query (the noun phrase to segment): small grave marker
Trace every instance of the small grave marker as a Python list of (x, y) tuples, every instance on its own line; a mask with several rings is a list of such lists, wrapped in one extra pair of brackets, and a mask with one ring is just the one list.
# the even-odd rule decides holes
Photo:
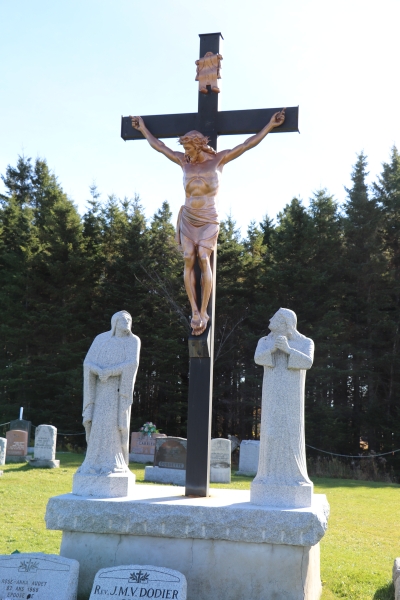
[(174, 570), (156, 566), (142, 565), (124, 565), (115, 567), (102, 569), (96, 574), (89, 600), (96, 600), (101, 596), (115, 596), (122, 600), (134, 598), (150, 598), (162, 600), (186, 600), (187, 596), (187, 584), (185, 576), (181, 573)]
[(5, 463), (6, 457), (7, 439), (5, 438), (0, 437), (0, 465), (4, 465)]
[(216, 483), (230, 483), (231, 479), (231, 442), (229, 439), (221, 438), (213, 438), (211, 442), (210, 471), (210, 481)]
[(28, 446), (28, 435), (27, 431), (17, 430), (11, 430), (6, 433), (7, 444), (6, 451), (6, 456), (7, 460), (13, 461), (18, 460), (27, 456)]
[(183, 438), (171, 437), (164, 439), (156, 439), (156, 448), (154, 461), (154, 465), (163, 468), (175, 469), (182, 470), (186, 470), (187, 440)]
[(30, 465), (34, 467), (49, 468), (59, 468), (60, 461), (55, 459), (57, 435), (57, 428), (51, 425), (39, 425), (36, 429), (35, 435), (34, 458), (30, 460)]
[(76, 600), (78, 583), (79, 567), (78, 561), (54, 555), (38, 553), (20, 553), (9, 555), (0, 555), (0, 598), (6, 600), (18, 598), (37, 600)]

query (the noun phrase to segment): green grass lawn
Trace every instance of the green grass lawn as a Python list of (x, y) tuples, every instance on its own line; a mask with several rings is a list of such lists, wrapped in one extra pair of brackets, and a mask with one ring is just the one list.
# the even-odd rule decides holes
[[(396, 556), (400, 556), (400, 536), (397, 526), (397, 515), (400, 509), (400, 485), (333, 479), (314, 479), (316, 493), (326, 493), (331, 508), (328, 531), (321, 543), (321, 575), (323, 582), (322, 600), (342, 599), (355, 600), (393, 600), (394, 594), (391, 578), (392, 565)], [(82, 455), (61, 453), (56, 456), (62, 461), (59, 469), (34, 469), (25, 464), (12, 464), (1, 467), (5, 474), (0, 479), (0, 554), (8, 554), (17, 549), (21, 552), (30, 552), (34, 551), (58, 554), (62, 532), (46, 530), (44, 521), (45, 509), (49, 497), (70, 492), (72, 488), (72, 476), (83, 459)], [(212, 487), (239, 489), (249, 489), (252, 478), (233, 476), (231, 484), (213, 484)], [(137, 464), (130, 465), (138, 484), (144, 483), (144, 466)]]

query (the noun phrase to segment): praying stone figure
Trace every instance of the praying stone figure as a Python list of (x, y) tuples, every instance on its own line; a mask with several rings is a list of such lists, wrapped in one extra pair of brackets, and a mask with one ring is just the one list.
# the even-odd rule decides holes
[(312, 366), (314, 353), (314, 342), (301, 334), (296, 330), (297, 320), (296, 314), (288, 309), (280, 308), (270, 320), (269, 327), (271, 333), (259, 341), (255, 355), (255, 363), (264, 366), (262, 397), (259, 461), (257, 475), (252, 483), (250, 500), (253, 504), (274, 506), (284, 508), (303, 508), (311, 506), (313, 490), (313, 485), (307, 474), (305, 446), (304, 411), (304, 399), (306, 370)]
[(73, 493), (78, 495), (102, 497), (117, 497), (129, 495), (136, 478), (128, 469), (129, 459), (129, 427), (134, 385), (139, 362), (140, 339), (131, 332), (132, 317), (125, 310), (114, 314), (111, 320), (111, 330), (96, 336), (84, 360), (84, 378), (83, 423), (86, 431), (87, 449), (85, 460), (74, 476)]
[[(223, 167), (228, 163), (259, 144), (269, 132), (283, 124), (285, 120), (285, 108), (272, 116), (269, 122), (262, 130), (234, 148), (218, 152), (208, 145), (208, 138), (196, 130), (190, 131), (178, 139), (186, 152), (173, 151), (149, 132), (141, 117), (131, 117), (132, 126), (143, 134), (152, 148), (161, 153), (182, 168), (185, 193), (185, 203), (180, 210), (177, 224), (176, 239), (184, 254), (184, 282), (192, 312), (191, 325), (193, 335), (201, 335), (206, 329), (209, 319), (207, 308), (212, 288), (212, 272), (210, 264), (210, 257), (217, 244), (219, 229), (219, 221), (217, 209), (217, 199)], [(196, 288), (195, 265), (197, 259), (201, 272), (201, 299), (196, 297)]]

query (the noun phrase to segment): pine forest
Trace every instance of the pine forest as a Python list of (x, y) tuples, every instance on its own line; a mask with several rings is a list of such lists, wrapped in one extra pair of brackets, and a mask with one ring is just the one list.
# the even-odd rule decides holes
[[(218, 243), (217, 299), (212, 436), (236, 435), (240, 439), (258, 439), (263, 369), (252, 360), (258, 339), (268, 333), (268, 320), (280, 306), (296, 311), (299, 331), (316, 342), (315, 362), (306, 379), (306, 444), (333, 453), (358, 455), (361, 441), (377, 454), (400, 449), (400, 329), (400, 155), (395, 147), (374, 184), (367, 185), (367, 157), (360, 153), (352, 170), (344, 204), (338, 204), (325, 188), (315, 192), (307, 204), (294, 197), (275, 218), (268, 214), (261, 223), (251, 223), (243, 240), (232, 218), (222, 222)], [(153, 421), (163, 433), (185, 437), (187, 415), (189, 306), (183, 285), (183, 260), (175, 242), (170, 208), (166, 201), (150, 220), (146, 220), (139, 197), (122, 200), (111, 195), (104, 201), (95, 186), (91, 186), (87, 212), (81, 216), (44, 160), (19, 157), (15, 166), (9, 166), (2, 177), (6, 191), (0, 197), (0, 420), (2, 424), (18, 417), (20, 406), (32, 424), (53, 424), (63, 433), (82, 433), (82, 362), (95, 335), (110, 329), (110, 317), (122, 308), (133, 315), (132, 331), (142, 339), (141, 359), (135, 389), (130, 430), (135, 431), (146, 421)], [(400, 453), (387, 456), (389, 465), (400, 475)], [(69, 439), (84, 446), (84, 436)]]

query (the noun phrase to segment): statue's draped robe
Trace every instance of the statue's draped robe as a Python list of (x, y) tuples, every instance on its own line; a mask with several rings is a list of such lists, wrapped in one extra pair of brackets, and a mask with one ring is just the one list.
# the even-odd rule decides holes
[(271, 352), (275, 339), (272, 333), (260, 340), (255, 353), (255, 362), (264, 367), (262, 399), (260, 448), (258, 472), (255, 481), (277, 485), (298, 485), (311, 483), (307, 474), (305, 447), (304, 416), (304, 398), (306, 370), (312, 366), (314, 351), (314, 342), (297, 332), (287, 341), (291, 349), (290, 355), (278, 350)]
[[(84, 361), (84, 387), (83, 422), (88, 420), (92, 422), (85, 460), (77, 472), (81, 474), (106, 475), (112, 473), (128, 472), (129, 452), (129, 427), (134, 385), (139, 362), (140, 342), (139, 338), (131, 333), (125, 336), (117, 337), (110, 331), (97, 336), (92, 344)], [(114, 370), (115, 374), (109, 377), (105, 383), (101, 382), (98, 376), (90, 370), (93, 365), (103, 369)]]
[(181, 233), (188, 238), (197, 246), (201, 246), (213, 250), (215, 249), (219, 232), (219, 221), (217, 212), (215, 206), (209, 206), (205, 208), (199, 208), (195, 209), (185, 205), (182, 205), (178, 215), (175, 240), (181, 247)]

